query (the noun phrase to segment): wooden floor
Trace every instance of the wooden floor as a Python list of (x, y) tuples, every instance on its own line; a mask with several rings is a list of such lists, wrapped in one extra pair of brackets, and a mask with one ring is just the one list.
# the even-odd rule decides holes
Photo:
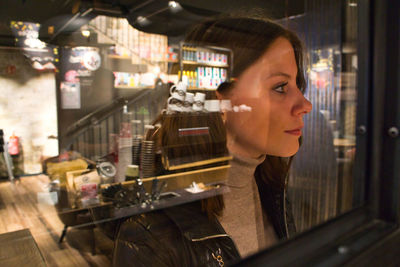
[[(110, 266), (111, 262), (109, 258), (104, 255), (100, 252), (93, 256), (88, 246), (80, 242), (72, 242), (74, 237), (74, 229), (68, 232), (67, 237), (61, 244), (57, 243), (64, 226), (59, 219), (54, 206), (47, 204), (38, 203), (37, 193), (42, 192), (48, 192), (48, 187), (49, 180), (47, 176), (43, 175), (38, 176), (24, 177), (13, 183), (8, 181), (0, 181), (0, 234), (23, 229), (29, 228), (48, 266)], [(78, 243), (79, 249), (72, 247), (74, 243)], [(78, 234), (81, 236), (83, 231)]]

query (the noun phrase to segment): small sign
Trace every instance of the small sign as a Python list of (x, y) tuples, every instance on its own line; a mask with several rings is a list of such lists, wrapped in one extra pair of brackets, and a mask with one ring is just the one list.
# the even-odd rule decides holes
[(61, 105), (62, 109), (81, 109), (80, 84), (79, 82), (73, 83), (75, 82), (61, 82), (60, 88), (61, 94)]
[(80, 77), (90, 76), (92, 72), (98, 69), (101, 65), (101, 58), (99, 52), (99, 48), (95, 47), (75, 47), (70, 50), (70, 54), (68, 60), (72, 67), (69, 69), (75, 69)]
[(198, 127), (194, 128), (182, 128), (177, 131), (179, 131), (179, 135), (180, 137), (187, 136), (194, 136), (209, 135), (209, 127)]

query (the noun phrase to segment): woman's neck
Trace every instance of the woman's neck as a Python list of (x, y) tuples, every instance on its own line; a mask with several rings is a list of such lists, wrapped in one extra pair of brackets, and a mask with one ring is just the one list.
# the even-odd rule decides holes
[(248, 158), (257, 159), (264, 156), (264, 154), (259, 151), (254, 150), (247, 146), (247, 147), (238, 142), (237, 139), (232, 138), (228, 133), (227, 138), (227, 147), (230, 153), (237, 155), (241, 157)]

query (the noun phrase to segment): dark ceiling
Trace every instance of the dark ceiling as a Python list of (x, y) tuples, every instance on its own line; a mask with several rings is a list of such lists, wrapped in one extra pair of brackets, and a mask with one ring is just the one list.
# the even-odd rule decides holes
[[(13, 38), (10, 28), (10, 21), (26, 21), (39, 23), (42, 25), (39, 36), (44, 41), (56, 43), (57, 37), (67, 35), (76, 30), (98, 15), (103, 15), (127, 18), (130, 24), (142, 31), (176, 36), (184, 33), (189, 26), (207, 17), (223, 13), (242, 12), (247, 11), (258, 13), (275, 20), (304, 13), (304, 0), (217, 0), (177, 0), (183, 9), (175, 13), (168, 9), (168, 0), (7, 0), (0, 3), (1, 14), (0, 19), (0, 44), (13, 44)], [(138, 16), (146, 17), (150, 22), (147, 26), (138, 23)], [(54, 26), (54, 32), (49, 35), (48, 28)]]

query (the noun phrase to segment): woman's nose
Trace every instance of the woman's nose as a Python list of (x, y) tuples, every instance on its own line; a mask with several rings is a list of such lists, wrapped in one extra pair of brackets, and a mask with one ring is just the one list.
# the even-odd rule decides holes
[(302, 93), (294, 107), (293, 112), (295, 116), (300, 116), (304, 115), (308, 113), (312, 110), (312, 104), (307, 98), (306, 99)]

